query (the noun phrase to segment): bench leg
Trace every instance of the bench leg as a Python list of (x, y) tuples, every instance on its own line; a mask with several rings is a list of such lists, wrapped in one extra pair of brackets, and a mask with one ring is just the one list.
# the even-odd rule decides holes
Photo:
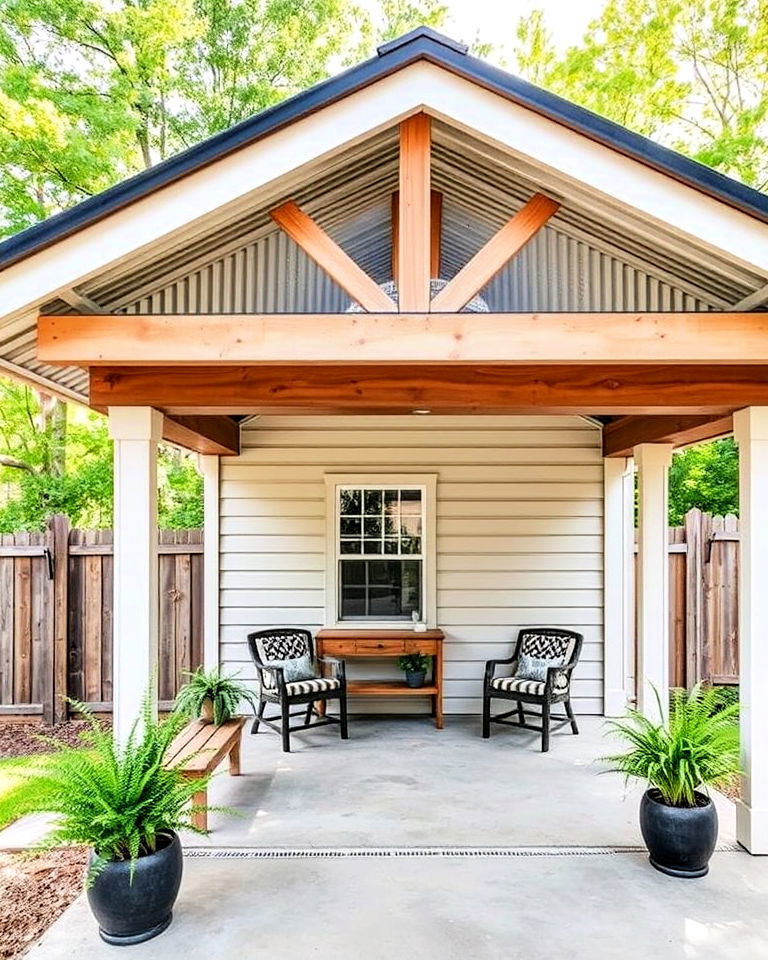
[(237, 740), (233, 745), (229, 753), (229, 772), (230, 776), (236, 776), (240, 775), (240, 756), (241, 742), (238, 736)]
[[(207, 831), (207, 810), (198, 810), (193, 813), (192, 818), (192, 823), (195, 828), (202, 830)], [(207, 788), (194, 793), (192, 796), (192, 805), (207, 805)]]

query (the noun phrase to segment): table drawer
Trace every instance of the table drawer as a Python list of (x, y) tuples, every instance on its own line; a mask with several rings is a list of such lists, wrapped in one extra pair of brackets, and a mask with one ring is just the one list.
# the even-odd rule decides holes
[(396, 656), (402, 654), (405, 649), (405, 641), (390, 639), (359, 639), (355, 641), (356, 651), (357, 655), (375, 654), (385, 656)]
[(437, 641), (433, 640), (408, 640), (404, 642), (404, 652), (408, 654), (415, 653), (421, 653), (428, 656), (434, 656), (437, 652)]
[(356, 652), (356, 642), (353, 640), (332, 640), (322, 640), (323, 655), (334, 657), (354, 656)]

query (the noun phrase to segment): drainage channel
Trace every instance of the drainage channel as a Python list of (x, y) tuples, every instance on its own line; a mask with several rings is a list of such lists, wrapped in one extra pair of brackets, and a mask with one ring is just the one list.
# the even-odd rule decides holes
[[(648, 853), (643, 846), (550, 846), (490, 847), (356, 847), (352, 848), (338, 847), (257, 848), (249, 847), (201, 847), (185, 848), (185, 856), (190, 858), (233, 859), (347, 859), (410, 858), (508, 858), (609, 856)], [(718, 845), (716, 852), (736, 852), (741, 849), (735, 842)]]

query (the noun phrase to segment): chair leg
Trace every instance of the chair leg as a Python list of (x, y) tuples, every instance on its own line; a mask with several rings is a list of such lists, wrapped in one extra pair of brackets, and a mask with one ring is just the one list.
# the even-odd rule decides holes
[(307, 709), (305, 721), (306, 725), (309, 726), (312, 716), (314, 703), (310, 702), (307, 706)]
[(251, 729), (251, 734), (257, 734), (259, 729), (260, 721), (263, 716), (266, 706), (266, 701), (260, 700), (258, 705), (256, 717), (254, 719)]
[(525, 720), (524, 709), (522, 701), (517, 700), (517, 709), (518, 721), (519, 725), (524, 726), (525, 724)]
[(487, 692), (484, 692), (483, 705), (482, 730), (482, 737), (486, 739), (490, 738), (490, 713), (491, 699)]
[(565, 701), (565, 709), (571, 725), (572, 731), (574, 735), (578, 735), (579, 731), (577, 723), (575, 719), (570, 701), (569, 699)]
[(346, 740), (349, 738), (348, 733), (348, 725), (347, 702), (346, 695), (342, 694), (339, 698), (340, 735), (342, 740)]
[(290, 752), (290, 706), (288, 703), (284, 702), (281, 707), (281, 724), (282, 748), (284, 752)]
[(542, 707), (542, 735), (541, 752), (548, 752), (549, 748), (550, 732), (550, 706), (549, 702), (545, 702)]

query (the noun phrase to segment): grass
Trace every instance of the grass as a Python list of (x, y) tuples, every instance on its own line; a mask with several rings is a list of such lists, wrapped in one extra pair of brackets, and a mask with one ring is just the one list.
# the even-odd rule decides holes
[(51, 755), (47, 754), (38, 754), (33, 756), (17, 757), (0, 760), (0, 830), (16, 820), (29, 813), (32, 803), (34, 784), (28, 777), (21, 773), (21, 769), (44, 766)]

